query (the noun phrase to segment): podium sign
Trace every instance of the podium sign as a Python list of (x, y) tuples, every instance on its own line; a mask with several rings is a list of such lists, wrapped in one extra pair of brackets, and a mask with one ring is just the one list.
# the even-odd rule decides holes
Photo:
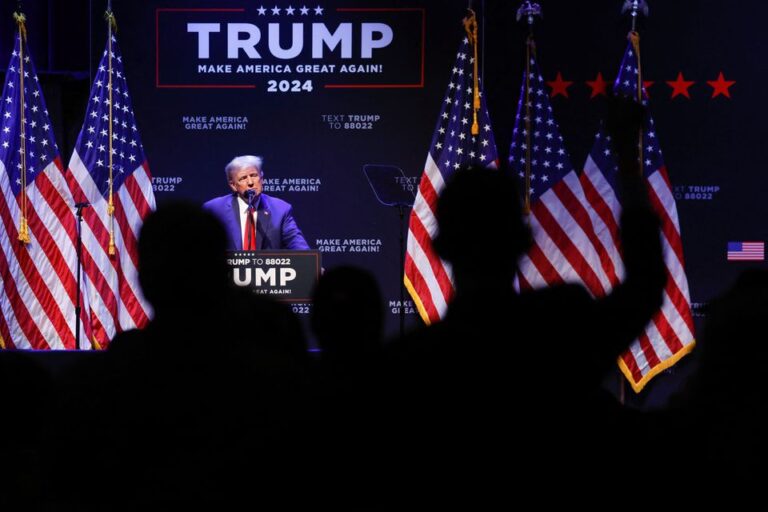
[(310, 302), (312, 290), (320, 275), (321, 259), (319, 251), (271, 251), (233, 251), (227, 253), (227, 261), (233, 283), (237, 286), (247, 287), (257, 294), (264, 295), (281, 302), (294, 303)]

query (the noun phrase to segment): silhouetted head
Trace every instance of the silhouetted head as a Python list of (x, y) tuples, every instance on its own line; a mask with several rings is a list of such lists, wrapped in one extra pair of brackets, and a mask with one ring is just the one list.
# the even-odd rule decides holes
[(438, 255), (452, 265), (456, 279), (461, 280), (466, 277), (477, 278), (484, 276), (495, 276), (499, 279), (511, 279), (516, 270), (518, 258), (529, 249), (531, 241), (530, 230), (523, 220), (518, 190), (513, 179), (503, 171), (483, 168), (461, 169), (452, 175), (438, 201), (436, 214), (439, 231), (433, 245)]
[(368, 352), (377, 348), (382, 334), (384, 305), (378, 283), (371, 273), (358, 267), (344, 266), (326, 271), (318, 282), (314, 291), (311, 326), (323, 350), (330, 355), (347, 355)]
[(164, 204), (148, 216), (142, 227), (138, 241), (139, 257), (139, 280), (145, 296), (155, 310), (156, 317), (172, 313), (180, 313), (206, 310), (206, 306), (222, 300), (227, 290), (227, 270), (225, 258), (226, 242), (226, 232), (218, 220), (195, 204), (182, 202)]
[(766, 311), (768, 307), (768, 270), (755, 268), (744, 271), (731, 288), (710, 303), (700, 342), (699, 354), (700, 362), (700, 378), (708, 393), (726, 399), (731, 405), (736, 403), (736, 397), (742, 399), (749, 397), (751, 403), (768, 403), (768, 389), (765, 384), (765, 375), (768, 370), (768, 345), (766, 341)]
[(768, 306), (768, 271), (764, 269), (751, 269), (744, 272), (731, 288), (711, 302), (707, 311), (707, 316), (697, 349), (699, 361), (698, 370), (688, 388), (684, 403), (693, 405), (693, 415), (688, 416), (697, 419), (690, 431), (699, 439), (698, 453), (703, 459), (703, 474), (730, 490), (734, 484), (753, 486), (762, 474), (765, 459), (768, 454), (768, 422), (765, 418), (765, 411), (768, 406), (768, 387), (764, 378), (768, 370), (768, 345), (766, 338), (766, 310)]

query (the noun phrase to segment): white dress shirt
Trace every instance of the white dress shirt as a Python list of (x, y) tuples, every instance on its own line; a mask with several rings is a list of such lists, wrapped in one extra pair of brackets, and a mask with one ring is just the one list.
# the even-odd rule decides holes
[[(248, 209), (249, 209), (248, 204), (244, 199), (238, 196), (238, 203), (240, 216), (241, 238), (241, 243), (245, 241), (245, 236), (246, 232)], [(253, 216), (254, 226), (256, 226), (258, 215), (258, 211), (254, 209)], [(258, 235), (257, 240), (258, 242)]]

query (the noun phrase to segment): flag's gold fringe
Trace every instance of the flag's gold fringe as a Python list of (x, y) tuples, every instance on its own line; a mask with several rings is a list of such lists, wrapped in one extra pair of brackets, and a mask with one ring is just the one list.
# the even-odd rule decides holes
[(31, 240), (29, 233), (28, 221), (26, 217), (23, 213), (20, 219), (18, 235), (17, 239), (25, 244), (30, 244)]
[[(425, 308), (418, 295), (415, 289), (407, 276), (404, 276), (404, 282), (405, 286), (416, 306), (419, 313), (422, 319), (426, 325), (430, 325), (431, 322)], [(405, 307), (401, 303), (400, 308)]]
[(671, 357), (654, 368), (639, 381), (637, 382), (633, 381), (632, 373), (621, 358), (620, 356), (618, 359), (618, 365), (621, 371), (629, 382), (635, 393), (639, 393), (651, 379), (660, 373), (674, 365), (683, 357), (689, 354), (696, 347), (696, 341), (692, 340), (691, 342), (678, 352)]
[(3, 337), (0, 334), (0, 349), (6, 350), (7, 346)]
[(93, 336), (91, 342), (92, 348), (95, 350), (104, 350), (104, 348), (97, 340), (95, 336)]

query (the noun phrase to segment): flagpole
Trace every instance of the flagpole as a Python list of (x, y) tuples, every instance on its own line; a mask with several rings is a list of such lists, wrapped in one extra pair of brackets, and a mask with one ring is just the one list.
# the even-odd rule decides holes
[(27, 176), (26, 153), (26, 132), (25, 106), (24, 65), (25, 60), (24, 49), (24, 44), (26, 41), (26, 28), (25, 24), (26, 18), (21, 9), (21, 0), (17, 4), (17, 11), (12, 14), (18, 26), (19, 48), (19, 69), (20, 85), (19, 89), (20, 111), (19, 118), (20, 140), (20, 187), (20, 214), (18, 236), (18, 240), (24, 244), (29, 244), (31, 240), (29, 233), (27, 214)]
[[(646, 0), (625, 0), (622, 9), (622, 13), (629, 12), (631, 17), (631, 29), (627, 37), (631, 43), (636, 54), (638, 66), (637, 73), (637, 92), (636, 99), (641, 106), (643, 102), (643, 87), (642, 70), (640, 50), (640, 36), (637, 30), (637, 20), (640, 14), (647, 17), (649, 12)], [(643, 149), (643, 127), (641, 126), (638, 133), (638, 153), (637, 170), (641, 178), (644, 174)], [(624, 406), (626, 397), (626, 381), (620, 371), (619, 373), (619, 380), (618, 401)]]
[(478, 71), (479, 67), (478, 58), (478, 27), (475, 12), (470, 8), (468, 8), (469, 15), (463, 19), (464, 27), (473, 50), (473, 122), (471, 126), (471, 135), (475, 136), (479, 134), (478, 113), (481, 107), (479, 87), (479, 78)]
[(93, 84), (93, 0), (89, 0), (89, 21), (88, 25), (89, 41), (89, 82)]
[[(631, 29), (628, 35), (630, 41), (636, 54), (638, 63), (637, 76), (637, 102), (643, 104), (643, 88), (642, 69), (640, 49), (640, 36), (637, 30), (637, 20), (640, 15), (648, 16), (649, 10), (646, 0), (625, 0), (622, 9), (622, 13), (629, 12), (631, 17)], [(643, 166), (643, 130), (641, 126), (638, 136), (638, 171), (642, 177), (644, 171)]]
[(530, 89), (530, 70), (531, 60), (535, 54), (535, 45), (533, 35), (533, 28), (536, 15), (542, 17), (541, 8), (538, 4), (525, 1), (517, 11), (517, 22), (525, 17), (528, 24), (529, 33), (526, 39), (526, 66), (524, 90), (525, 92), (525, 118), (526, 156), (523, 199), (523, 212), (526, 216), (530, 214), (530, 191), (531, 169), (531, 112)]
[(108, 256), (114, 256), (116, 252), (114, 222), (114, 209), (113, 186), (114, 180), (113, 157), (113, 95), (113, 78), (112, 57), (113, 53), (112, 48), (113, 29), (116, 30), (116, 23), (114, 15), (111, 8), (111, 0), (108, 0), (105, 16), (108, 26), (108, 124), (109, 168), (109, 194), (107, 212), (110, 217), (110, 233), (108, 251)]
[[(485, 0), (481, 0), (481, 26), (482, 24), (481, 37), (479, 43), (481, 58), (483, 65), (479, 72), (478, 77), (480, 83), (484, 83), (485, 61), (485, 23), (486, 17)], [(474, 14), (473, 5), (473, 0), (468, 0), (467, 10)], [(480, 108), (479, 103), (479, 94), (478, 97), (478, 109)], [(477, 52), (474, 53), (477, 57)], [(479, 133), (479, 126), (478, 131)]]
[(485, 66), (486, 62), (485, 57), (485, 52), (486, 18), (485, 0), (481, 0), (481, 11), (482, 15), (481, 20), (481, 37), (480, 46), (482, 67), (480, 73), (480, 83), (483, 84), (485, 83)]

